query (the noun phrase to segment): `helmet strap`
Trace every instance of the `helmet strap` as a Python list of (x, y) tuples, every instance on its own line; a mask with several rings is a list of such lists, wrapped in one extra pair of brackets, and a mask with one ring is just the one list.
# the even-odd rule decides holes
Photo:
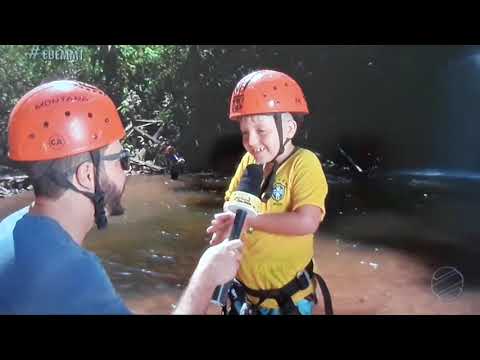
[(279, 168), (281, 164), (277, 160), (278, 157), (283, 154), (285, 150), (285, 146), (291, 139), (288, 138), (283, 141), (283, 131), (281, 114), (277, 113), (273, 114), (277, 131), (279, 138), (279, 143), (280, 145), (278, 153), (270, 163), (274, 163), (271, 171), (267, 177), (262, 184), (261, 196), (261, 200), (265, 203), (271, 198), (274, 184), (275, 183), (276, 173)]
[(108, 222), (105, 209), (105, 193), (101, 189), (99, 181), (99, 172), (100, 154), (99, 149), (91, 152), (90, 153), (94, 167), (94, 193), (85, 192), (80, 190), (68, 180), (67, 173), (62, 173), (49, 171), (46, 173), (47, 177), (61, 187), (72, 190), (85, 196), (91, 200), (94, 206), (94, 213), (96, 226), (99, 230), (107, 228)]
[(284, 144), (283, 139), (283, 130), (281, 114), (280, 113), (276, 113), (273, 115), (278, 134), (280, 147), (278, 152), (274, 159), (271, 161), (274, 161), (284, 152), (286, 143), (290, 140), (288, 139), (287, 138)]
[(105, 192), (101, 190), (99, 179), (100, 150), (96, 150), (90, 152), (95, 171), (94, 174), (94, 193), (93, 197), (94, 198), (90, 197), (94, 205), (95, 213), (95, 222), (99, 230), (103, 229), (107, 227), (108, 222), (105, 209)]

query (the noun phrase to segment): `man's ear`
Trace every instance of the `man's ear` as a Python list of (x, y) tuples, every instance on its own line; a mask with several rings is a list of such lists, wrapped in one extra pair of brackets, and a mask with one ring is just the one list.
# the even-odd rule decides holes
[(78, 184), (79, 189), (86, 191), (93, 192), (95, 187), (94, 184), (94, 168), (93, 163), (89, 161), (85, 161), (77, 167), (74, 177), (75, 182)]

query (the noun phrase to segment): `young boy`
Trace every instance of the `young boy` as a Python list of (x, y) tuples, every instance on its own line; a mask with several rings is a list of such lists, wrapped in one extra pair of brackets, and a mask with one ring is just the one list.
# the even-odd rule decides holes
[[(230, 107), (230, 119), (239, 123), (244, 147), (247, 152), (243, 157), (232, 179), (225, 197), (226, 202), (238, 186), (244, 171), (249, 164), (262, 164), (264, 171), (262, 187), (262, 214), (255, 217), (248, 217), (244, 227), (247, 231), (242, 236), (244, 243), (243, 257), (237, 278), (247, 292), (249, 301), (260, 314), (311, 314), (316, 301), (313, 271), (314, 234), (325, 215), (325, 199), (329, 188), (319, 160), (313, 152), (295, 146), (291, 141), (297, 130), (296, 117), (300, 118), (309, 113), (303, 92), (298, 84), (288, 75), (276, 71), (262, 70), (251, 73), (239, 81), (232, 95)], [(215, 243), (229, 233), (235, 214), (223, 213), (216, 215), (206, 233), (213, 234), (211, 244)]]

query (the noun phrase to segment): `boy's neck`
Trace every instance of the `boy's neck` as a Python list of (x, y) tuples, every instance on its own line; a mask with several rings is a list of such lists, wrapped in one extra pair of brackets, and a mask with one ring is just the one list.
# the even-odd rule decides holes
[(276, 162), (277, 160), (277, 163), (281, 164), (294, 152), (295, 148), (295, 147), (290, 140), (285, 146), (284, 151), (281, 155), (277, 157)]
[[(277, 156), (276, 162), (281, 165), (294, 151), (295, 150), (295, 146), (289, 141), (285, 146), (284, 152), (278, 157)], [(265, 164), (264, 165), (264, 176), (268, 176), (272, 170), (273, 168), (273, 162), (269, 162)]]

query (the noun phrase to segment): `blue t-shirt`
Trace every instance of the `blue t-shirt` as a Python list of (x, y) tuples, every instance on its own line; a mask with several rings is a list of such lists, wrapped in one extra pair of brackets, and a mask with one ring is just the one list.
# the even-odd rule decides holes
[(77, 245), (66, 231), (55, 221), (48, 217), (26, 214), (17, 221), (10, 238), (13, 239), (14, 257), (0, 272), (0, 314), (131, 314), (115, 290), (106, 272), (97, 256)]

